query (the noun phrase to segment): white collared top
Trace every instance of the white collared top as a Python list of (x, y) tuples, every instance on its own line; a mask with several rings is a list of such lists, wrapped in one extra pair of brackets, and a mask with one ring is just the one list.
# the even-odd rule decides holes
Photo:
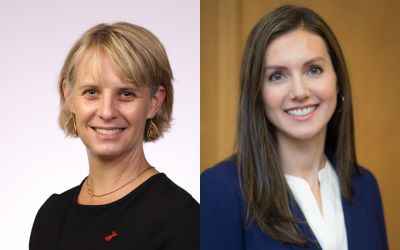
[(337, 174), (327, 159), (326, 164), (319, 172), (320, 192), (322, 204), (322, 215), (315, 198), (308, 183), (302, 178), (289, 175), (285, 175), (288, 184), (293, 194), (296, 201), (300, 207), (307, 221), (320, 245), (323, 250), (348, 250), (345, 224), (342, 206), (340, 188)]

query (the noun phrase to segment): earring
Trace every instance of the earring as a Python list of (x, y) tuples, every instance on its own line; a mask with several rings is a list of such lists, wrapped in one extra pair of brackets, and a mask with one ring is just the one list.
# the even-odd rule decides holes
[(335, 112), (339, 113), (342, 112), (345, 99), (343, 95), (340, 95), (340, 98), (342, 102), (340, 107), (341, 108), (335, 111)]
[(73, 123), (74, 131), (73, 130), (74, 134), (74, 135), (78, 136), (78, 132), (76, 126), (75, 114), (74, 116), (73, 112), (71, 115)]
[(160, 135), (160, 133), (157, 127), (154, 122), (150, 119), (149, 122), (146, 135), (147, 138), (145, 138), (149, 141), (153, 140), (159, 137)]

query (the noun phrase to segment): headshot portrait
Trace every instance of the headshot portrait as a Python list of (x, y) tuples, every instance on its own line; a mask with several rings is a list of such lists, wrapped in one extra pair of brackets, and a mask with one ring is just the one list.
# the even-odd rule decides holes
[[(353, 5), (342, 2), (297, 1), (291, 5), (281, 1), (263, 2), (244, 1), (217, 3), (205, 0), (201, 14), (210, 9), (208, 20), (202, 19), (202, 35), (215, 37), (202, 44), (201, 95), (213, 95), (201, 103), (201, 241), (201, 249), (370, 249), (390, 249), (400, 245), (395, 236), (399, 228), (397, 208), (399, 204), (393, 174), (398, 173), (396, 148), (400, 147), (398, 120), (399, 112), (392, 108), (399, 104), (394, 91), (399, 92), (396, 75), (389, 76), (398, 64), (395, 59), (400, 54), (399, 35), (394, 28), (400, 21), (392, 10), (400, 6), (387, 2), (377, 5), (363, 4)], [(364, 26), (367, 15), (370, 26)]]
[(116, 249), (199, 249), (199, 243), (199, 76), (200, 52), (199, 1), (175, 1), (180, 7), (176, 8), (168, 2), (158, 1), (149, 3), (133, 1), (100, 2), (96, 1), (55, 3), (45, 2), (32, 4), (16, 1), (0, 4), (2, 18), (7, 25), (7, 36), (2, 43), (2, 105), (8, 107), (3, 114), (9, 117), (0, 125), (8, 132), (3, 141), (1, 159), (7, 168), (2, 167), (1, 188), (5, 201), (0, 232), (5, 235), (11, 232), (4, 247), (12, 249), (52, 249), (100, 249), (106, 247)]

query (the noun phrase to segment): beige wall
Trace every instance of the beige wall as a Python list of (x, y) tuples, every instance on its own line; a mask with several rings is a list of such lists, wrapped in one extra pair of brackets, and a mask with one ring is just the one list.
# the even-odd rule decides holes
[[(324, 17), (336, 34), (344, 52), (350, 73), (354, 101), (357, 151), (359, 162), (371, 170), (378, 179), (383, 199), (390, 249), (400, 249), (400, 200), (397, 192), (400, 173), (400, 31), (400, 1), (349, 1), (345, 0), (329, 1), (317, 1), (292, 1), (291, 3), (309, 6)], [(262, 15), (287, 1), (269, 0), (201, 0), (201, 165), (202, 171), (233, 153), (234, 147), (239, 70), (241, 56), (248, 33)]]

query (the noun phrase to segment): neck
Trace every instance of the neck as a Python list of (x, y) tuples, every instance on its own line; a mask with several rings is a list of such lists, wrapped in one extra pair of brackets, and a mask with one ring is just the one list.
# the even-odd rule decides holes
[(89, 167), (89, 175), (88, 177), (91, 184), (95, 189), (96, 193), (104, 193), (109, 191), (120, 185), (124, 184), (150, 166), (146, 159), (144, 155), (143, 149), (142, 149), (133, 153), (124, 155), (117, 157), (100, 157), (95, 155), (88, 151)]
[(321, 135), (316, 136), (311, 139), (307, 140), (294, 140), (282, 134), (277, 134), (278, 141), (279, 147), (279, 153), (281, 160), (282, 167), (284, 174), (286, 174), (302, 178), (304, 179), (312, 186), (318, 183), (318, 172), (322, 167), (324, 163), (325, 159), (324, 150), (326, 130), (319, 134)]

